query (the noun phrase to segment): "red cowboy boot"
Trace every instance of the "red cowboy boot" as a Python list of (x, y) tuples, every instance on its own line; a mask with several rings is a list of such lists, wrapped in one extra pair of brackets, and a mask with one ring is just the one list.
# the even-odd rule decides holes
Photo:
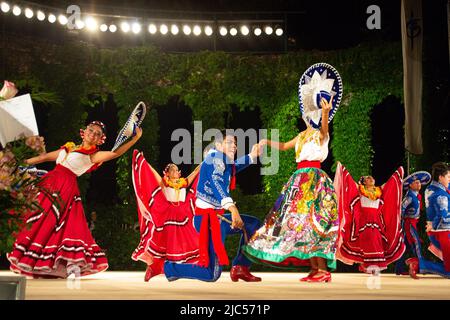
[(236, 282), (240, 279), (247, 282), (258, 282), (262, 280), (260, 277), (253, 276), (249, 271), (249, 268), (245, 266), (240, 265), (236, 265), (231, 268), (230, 273), (231, 281)]
[(418, 279), (420, 278), (416, 275), (419, 271), (419, 265), (418, 258), (408, 258), (405, 263), (408, 265), (409, 269), (409, 275), (414, 279)]

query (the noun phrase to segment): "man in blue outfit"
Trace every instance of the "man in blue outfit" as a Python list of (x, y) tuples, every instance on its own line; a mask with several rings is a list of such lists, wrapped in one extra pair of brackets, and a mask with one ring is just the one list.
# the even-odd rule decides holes
[[(409, 267), (409, 275), (413, 278), (417, 279), (416, 270), (417, 270), (418, 258), (422, 256), (420, 250), (421, 240), (419, 237), (417, 224), (419, 222), (422, 205), (420, 190), (421, 190), (422, 186), (428, 184), (431, 179), (431, 175), (425, 171), (420, 171), (412, 174), (405, 178), (402, 185), (408, 190), (402, 202), (402, 227), (404, 234), (406, 250), (402, 257), (398, 260), (395, 266), (396, 275), (404, 274), (408, 274), (405, 269), (406, 263)], [(406, 259), (408, 254), (412, 255), (412, 258)]]
[[(224, 244), (226, 236), (230, 234), (242, 234), (237, 254), (232, 263), (230, 274), (232, 281), (242, 280), (252, 282), (261, 281), (261, 278), (253, 276), (249, 271), (251, 263), (241, 252), (241, 248), (245, 242), (243, 234), (249, 237), (260, 227), (260, 220), (250, 215), (240, 215), (238, 210), (230, 195), (230, 191), (235, 187), (235, 174), (252, 164), (260, 153), (259, 145), (254, 145), (250, 154), (233, 161), (237, 150), (236, 137), (227, 130), (220, 133), (214, 141), (214, 148), (209, 151), (201, 165), (196, 193), (196, 213), (194, 219), (194, 226), (200, 234), (200, 256), (198, 264), (180, 264), (166, 261), (164, 265), (164, 272), (168, 280), (172, 281), (181, 278), (187, 278), (213, 282), (219, 279), (222, 271), (222, 266), (229, 264), (228, 258)], [(232, 212), (224, 214), (225, 210)]]

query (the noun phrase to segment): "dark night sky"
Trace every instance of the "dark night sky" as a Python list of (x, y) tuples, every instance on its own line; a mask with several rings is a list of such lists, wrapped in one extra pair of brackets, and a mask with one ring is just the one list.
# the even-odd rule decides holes
[[(190, 19), (214, 19), (214, 13), (218, 19), (286, 19), (287, 23), (288, 50), (303, 49), (335, 49), (353, 46), (361, 42), (377, 39), (386, 40), (400, 40), (400, 0), (383, 1), (379, 0), (319, 1), (272, 1), (262, 0), (240, 1), (236, 0), (230, 1), (197, 1), (189, 0), (151, 1), (136, 0), (130, 1), (85, 1), (67, 1), (55, 0), (34, 2), (63, 9), (72, 4), (78, 4), (83, 12), (110, 13), (140, 17), (170, 17)], [(284, 40), (268, 43), (264, 46), (259, 39), (261, 46), (248, 44), (249, 39), (237, 45), (225, 45), (216, 49), (231, 51), (240, 51), (244, 50), (257, 51), (281, 51), (285, 49)], [(101, 39), (97, 36), (91, 36), (88, 40), (107, 46), (123, 44), (128, 45), (138, 44), (148, 40), (136, 37), (134, 42), (127, 36), (118, 40), (118, 33), (109, 42), (105, 33)], [(24, 23), (23, 17), (19, 18), (11, 17), (7, 24), (2, 27), (11, 30), (15, 28), (26, 33), (39, 33), (40, 26), (29, 22)], [(377, 4), (381, 10), (381, 30), (367, 30), (366, 21), (369, 16), (366, 12), (368, 5)], [(181, 43), (177, 46), (156, 40), (156, 44), (170, 51), (189, 51), (209, 48), (207, 43), (201, 43), (202, 39), (195, 44), (189, 43)], [(46, 37), (52, 36), (52, 32), (45, 28), (41, 33)], [(20, 25), (12, 26), (19, 21)], [(54, 38), (59, 35), (55, 33)]]

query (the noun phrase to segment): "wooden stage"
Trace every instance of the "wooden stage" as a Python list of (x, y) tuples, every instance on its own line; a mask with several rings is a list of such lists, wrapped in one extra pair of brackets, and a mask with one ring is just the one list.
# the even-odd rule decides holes
[[(80, 281), (72, 280), (61, 280), (27, 279), (26, 294), (26, 299), (35, 300), (56, 300), (60, 299), (69, 300), (79, 299), (88, 300), (116, 299), (121, 300), (129, 299), (134, 300), (239, 300), (265, 300), (332, 299), (360, 299), (364, 300), (373, 299), (450, 299), (450, 280), (432, 275), (421, 275), (419, 280), (412, 279), (408, 276), (397, 276), (393, 274), (381, 274), (379, 278), (363, 274), (334, 273), (331, 283), (309, 283), (299, 282), (299, 278), (306, 273), (272, 273), (256, 272), (254, 274), (262, 277), (264, 281), (257, 283), (246, 283), (241, 281), (234, 283), (230, 280), (228, 272), (224, 272), (218, 282), (210, 283), (185, 279), (170, 282), (162, 275), (153, 278), (147, 283), (143, 281), (144, 272), (121, 272), (107, 271), (99, 274), (83, 277)], [(0, 271), (0, 275), (15, 275), (8, 271)]]

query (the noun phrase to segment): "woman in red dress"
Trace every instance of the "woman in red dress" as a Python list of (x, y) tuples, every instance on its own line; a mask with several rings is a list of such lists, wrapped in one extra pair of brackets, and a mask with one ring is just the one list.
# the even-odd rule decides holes
[(185, 179), (181, 177), (181, 173), (175, 164), (169, 164), (164, 171), (163, 179), (158, 173), (146, 160), (141, 152), (134, 150), (132, 166), (133, 176), (133, 183), (136, 195), (141, 237), (140, 242), (132, 255), (132, 259), (136, 261), (140, 260), (147, 264), (147, 269), (143, 280), (147, 281), (154, 276), (163, 273), (163, 266), (165, 260), (177, 263), (197, 263), (199, 255), (199, 241), (198, 234), (193, 225), (195, 197), (195, 190), (200, 165)]
[(388, 265), (401, 257), (405, 249), (402, 233), (401, 222), (401, 210), (403, 167), (399, 168), (382, 187), (376, 187), (374, 178), (370, 176), (361, 177), (358, 184), (353, 179), (345, 167), (338, 163), (334, 184), (338, 198), (338, 203), (340, 222), (340, 230), (338, 238), (338, 249), (336, 255), (337, 259), (347, 264), (360, 263), (360, 271), (370, 273), (378, 272), (387, 268)]
[(10, 269), (15, 272), (35, 277), (56, 278), (67, 278), (71, 273), (82, 276), (104, 271), (109, 267), (105, 254), (95, 242), (89, 230), (82, 205), (79, 189), (77, 183), (77, 177), (87, 172), (94, 170), (104, 162), (111, 160), (120, 156), (139, 140), (143, 131), (137, 127), (135, 136), (129, 141), (113, 152), (109, 151), (98, 151), (98, 145), (103, 144), (106, 138), (104, 124), (98, 121), (93, 121), (84, 130), (80, 130), (82, 141), (81, 145), (76, 145), (72, 142), (68, 142), (58, 150), (37, 156), (26, 161), (28, 165), (33, 165), (48, 161), (56, 161), (56, 167), (45, 175), (39, 186), (46, 191), (39, 194), (37, 199), (42, 209), (27, 214), (26, 219), (27, 226), (20, 232), (13, 246), (13, 251), (6, 256), (11, 264)]

